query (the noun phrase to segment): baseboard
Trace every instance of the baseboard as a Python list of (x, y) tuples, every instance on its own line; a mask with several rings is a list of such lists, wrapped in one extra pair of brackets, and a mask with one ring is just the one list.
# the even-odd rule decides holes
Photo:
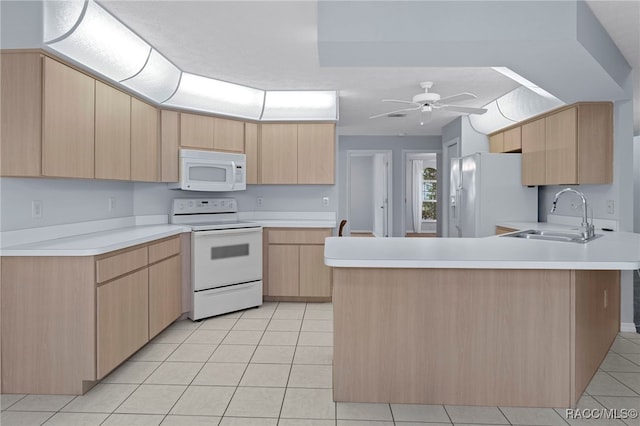
[(637, 332), (636, 327), (634, 323), (626, 323), (622, 322), (621, 324), (620, 331), (623, 332)]

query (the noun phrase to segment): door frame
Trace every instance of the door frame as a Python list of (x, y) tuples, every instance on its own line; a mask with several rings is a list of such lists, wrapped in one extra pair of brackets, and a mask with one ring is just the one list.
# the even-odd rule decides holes
[[(439, 212), (442, 218), (441, 232), (441, 236), (448, 237), (449, 233), (449, 213), (450, 175), (451, 159), (454, 158), (460, 157), (460, 137), (456, 137), (447, 141), (443, 142), (442, 159), (443, 157), (442, 166), (443, 171), (442, 173), (443, 185), (441, 185), (443, 202)], [(456, 145), (457, 157), (449, 157), (449, 148)]]
[(393, 222), (393, 212), (391, 200), (393, 200), (392, 184), (393, 178), (393, 171), (392, 167), (393, 163), (393, 150), (361, 150), (356, 149), (352, 150), (347, 150), (346, 155), (347, 160), (346, 193), (346, 210), (345, 208), (347, 224), (346, 226), (348, 233), (350, 233), (351, 215), (350, 200), (351, 202), (351, 157), (372, 157), (376, 154), (381, 154), (385, 155), (387, 162), (387, 171), (388, 175), (387, 184), (386, 210), (387, 214), (385, 228), (385, 233), (387, 237), (393, 234), (393, 230), (392, 226)]
[[(439, 164), (437, 159), (442, 157), (442, 150), (436, 149), (427, 150), (413, 149), (403, 149), (402, 154), (403, 162), (402, 167), (404, 172), (401, 187), (404, 202), (402, 204), (402, 216), (401, 220), (402, 232), (402, 237), (406, 236), (407, 228), (407, 222), (406, 218), (407, 214), (408, 206), (410, 202), (407, 196), (409, 193), (409, 189), (407, 185), (408, 175), (410, 173), (410, 169), (408, 166), (410, 157), (415, 154), (435, 154), (437, 164)], [(437, 196), (437, 204), (440, 205), (444, 197), (441, 189), (439, 189)], [(444, 175), (440, 171), (440, 167), (438, 167), (438, 172), (439, 180), (444, 179)], [(437, 188), (442, 188), (439, 183)], [(439, 217), (441, 213), (438, 211)]]

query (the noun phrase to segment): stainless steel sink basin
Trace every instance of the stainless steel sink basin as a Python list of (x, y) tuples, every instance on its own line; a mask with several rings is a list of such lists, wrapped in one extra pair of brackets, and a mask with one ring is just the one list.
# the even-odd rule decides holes
[(532, 230), (530, 229), (501, 235), (501, 237), (510, 237), (517, 238), (534, 239), (552, 241), (572, 242), (577, 243), (586, 243), (594, 239), (602, 236), (602, 234), (595, 235), (591, 238), (585, 239), (581, 234), (568, 232), (567, 232)]

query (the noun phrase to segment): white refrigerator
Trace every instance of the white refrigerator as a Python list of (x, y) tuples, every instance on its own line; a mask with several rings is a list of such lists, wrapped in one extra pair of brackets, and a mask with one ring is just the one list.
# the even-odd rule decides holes
[(494, 235), (496, 223), (511, 221), (538, 222), (538, 187), (529, 187), (521, 185), (521, 154), (477, 153), (460, 158), (452, 158), (449, 201), (448, 206), (448, 237), (482, 237)]

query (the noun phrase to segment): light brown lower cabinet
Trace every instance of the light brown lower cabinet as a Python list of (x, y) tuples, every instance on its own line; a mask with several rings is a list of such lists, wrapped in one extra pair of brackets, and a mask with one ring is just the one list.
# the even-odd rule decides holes
[(265, 300), (310, 301), (329, 301), (331, 297), (331, 269), (324, 264), (324, 241), (326, 237), (331, 236), (331, 229), (305, 228), (265, 228), (264, 269), (263, 276), (266, 280), (265, 289)]
[(83, 394), (167, 326), (181, 315), (181, 271), (180, 236), (175, 236), (96, 256), (62, 257), (1, 257), (1, 320), (2, 393), (51, 394)]

